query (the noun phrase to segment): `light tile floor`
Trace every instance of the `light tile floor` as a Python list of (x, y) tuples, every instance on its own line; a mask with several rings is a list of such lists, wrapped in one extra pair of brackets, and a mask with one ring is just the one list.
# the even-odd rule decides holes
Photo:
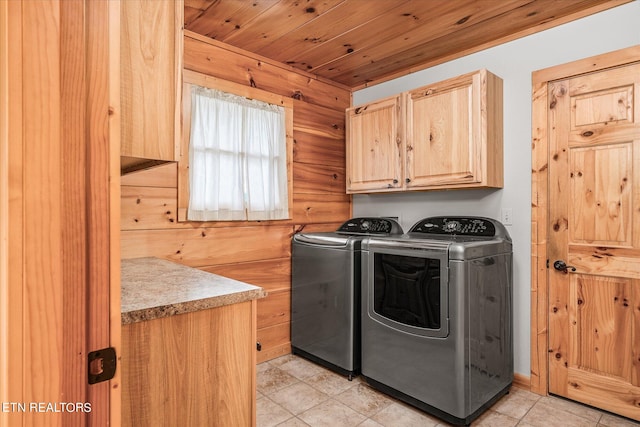
[[(314, 427), (350, 427), (354, 426), (369, 427), (421, 427), (444, 426), (448, 424), (371, 388), (359, 376), (350, 382), (344, 377), (297, 356), (288, 355), (257, 365), (257, 427), (285, 427), (309, 426)], [(474, 422), (471, 426), (510, 427), (514, 426), (531, 427), (623, 427), (640, 426), (638, 423), (559, 398), (545, 397), (514, 387), (511, 391)]]

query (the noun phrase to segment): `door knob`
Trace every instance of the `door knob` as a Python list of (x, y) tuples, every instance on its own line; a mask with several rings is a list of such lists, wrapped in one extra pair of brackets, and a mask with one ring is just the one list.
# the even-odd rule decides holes
[(553, 265), (554, 269), (566, 273), (568, 273), (568, 268), (572, 271), (576, 271), (576, 268), (573, 266), (569, 266), (562, 260), (556, 260)]

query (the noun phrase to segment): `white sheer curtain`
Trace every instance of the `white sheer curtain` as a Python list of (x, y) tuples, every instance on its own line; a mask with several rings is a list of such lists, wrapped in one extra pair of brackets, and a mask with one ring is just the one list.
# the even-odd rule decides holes
[(282, 107), (211, 89), (194, 86), (192, 90), (191, 132), (189, 148), (190, 196), (187, 219), (198, 221), (225, 220), (255, 220), (286, 219), (288, 215), (285, 114)]

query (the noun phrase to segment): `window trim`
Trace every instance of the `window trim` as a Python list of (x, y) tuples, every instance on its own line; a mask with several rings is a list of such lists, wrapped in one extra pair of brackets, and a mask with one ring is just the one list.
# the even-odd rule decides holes
[[(189, 200), (189, 149), (191, 114), (191, 87), (195, 85), (218, 90), (281, 106), (285, 108), (287, 186), (288, 192), (288, 219), (268, 220), (269, 221), (287, 221), (293, 219), (293, 181), (292, 172), (293, 150), (293, 100), (289, 98), (252, 87), (216, 78), (208, 75), (185, 69), (183, 73), (182, 108), (182, 136), (180, 144), (180, 154), (178, 162), (178, 210), (177, 214), (178, 222), (187, 222), (187, 211)], [(242, 220), (240, 221), (211, 221), (217, 223), (221, 222), (248, 223), (266, 222), (262, 220)]]

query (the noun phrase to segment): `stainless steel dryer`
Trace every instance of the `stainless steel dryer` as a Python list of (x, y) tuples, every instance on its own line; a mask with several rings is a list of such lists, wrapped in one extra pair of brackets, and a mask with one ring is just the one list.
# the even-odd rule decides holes
[(492, 219), (475, 217), (432, 217), (420, 221), (404, 236), (382, 239), (371, 237), (362, 242), (362, 375), (370, 385), (453, 424), (467, 425), (509, 390), (513, 380), (512, 317), (512, 243), (507, 231), (502, 224)]
[(402, 235), (403, 231), (395, 220), (383, 218), (353, 218), (343, 224), (336, 232), (298, 233), (292, 237), (292, 294), (291, 339), (293, 352), (352, 378), (360, 369), (360, 259), (361, 242), (364, 238), (372, 236), (383, 236)]

